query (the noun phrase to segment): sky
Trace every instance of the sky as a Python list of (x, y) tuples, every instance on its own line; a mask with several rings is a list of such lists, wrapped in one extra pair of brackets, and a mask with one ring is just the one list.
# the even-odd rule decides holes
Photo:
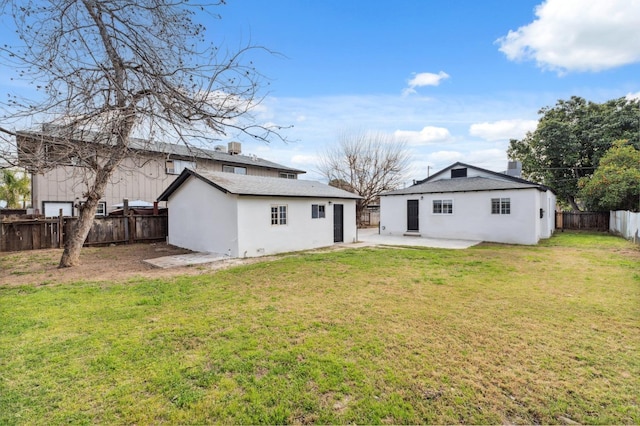
[[(540, 108), (554, 106), (558, 100), (578, 96), (597, 103), (621, 97), (640, 97), (640, 0), (302, 0), (226, 0), (226, 4), (213, 9), (222, 19), (214, 19), (209, 15), (198, 16), (207, 26), (207, 37), (229, 51), (248, 44), (267, 47), (272, 53), (255, 50), (249, 58), (264, 78), (263, 100), (252, 116), (259, 123), (292, 126), (282, 132), (288, 143), (275, 139), (269, 143), (255, 141), (240, 135), (228, 134), (223, 142), (240, 140), (243, 154), (250, 154), (306, 171), (305, 179), (323, 180), (317, 169), (319, 155), (338, 141), (341, 135), (366, 131), (388, 134), (406, 142), (412, 161), (405, 176), (407, 185), (414, 179), (422, 179), (458, 161), (500, 172), (506, 169), (508, 140), (521, 138), (536, 127)], [(0, 74), (0, 91), (6, 89), (6, 75)]]
[(283, 132), (290, 143), (275, 141), (268, 144), (241, 139), (244, 152), (308, 171), (304, 178), (320, 179), (316, 166), (319, 155), (343, 135), (364, 131), (382, 132), (406, 141), (412, 157), (406, 180), (421, 179), (457, 161), (497, 171), (506, 170), (508, 140), (519, 139), (536, 127), (540, 109), (576, 95), (597, 103), (625, 96), (640, 97), (640, 0), (445, 0), (322, 0), (230, 0), (218, 10), (222, 17), (207, 24), (210, 37), (231, 47), (249, 42), (276, 51), (277, 55), (259, 54), (253, 59), (258, 70), (268, 78), (268, 92), (255, 118), (260, 122), (294, 127)]

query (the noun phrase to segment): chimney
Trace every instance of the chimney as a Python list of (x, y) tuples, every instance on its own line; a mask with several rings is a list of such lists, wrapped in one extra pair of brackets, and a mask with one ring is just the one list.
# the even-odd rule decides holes
[(519, 161), (509, 161), (508, 164), (508, 169), (506, 172), (507, 175), (514, 177), (520, 178), (522, 173), (522, 163)]
[(239, 142), (229, 142), (228, 145), (228, 153), (231, 155), (237, 155), (241, 154), (241, 143)]

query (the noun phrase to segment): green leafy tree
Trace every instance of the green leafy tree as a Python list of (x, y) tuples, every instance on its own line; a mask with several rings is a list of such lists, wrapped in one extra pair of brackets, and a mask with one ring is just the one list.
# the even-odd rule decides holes
[(640, 211), (640, 151), (627, 141), (615, 141), (613, 146), (603, 155), (593, 176), (580, 179), (579, 183), (580, 189), (580, 195), (589, 209), (596, 210), (621, 210)]
[(14, 171), (7, 169), (3, 169), (0, 184), (0, 199), (7, 202), (6, 208), (25, 208), (25, 200), (30, 196), (30, 180), (26, 173), (19, 177)]
[(569, 101), (559, 100), (554, 107), (544, 107), (539, 112), (541, 117), (535, 131), (529, 133), (521, 140), (511, 140), (508, 150), (509, 157), (522, 162), (524, 177), (543, 183), (553, 189), (559, 197), (575, 210), (580, 210), (577, 199), (579, 190), (578, 183), (580, 179), (591, 176), (597, 168), (601, 158), (616, 140), (627, 139), (633, 146), (640, 147), (640, 101), (623, 98), (611, 100), (601, 104), (587, 101), (579, 97), (572, 97)]

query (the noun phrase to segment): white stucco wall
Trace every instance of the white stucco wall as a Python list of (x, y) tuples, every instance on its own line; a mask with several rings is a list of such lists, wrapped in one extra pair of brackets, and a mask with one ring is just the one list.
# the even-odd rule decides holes
[(168, 220), (169, 232), (167, 243), (196, 251), (229, 254), (233, 257), (238, 257), (238, 229), (236, 196), (225, 194), (200, 180), (191, 176), (171, 196), (168, 202), (169, 215)]
[[(344, 232), (344, 242), (355, 242), (357, 237), (355, 214), (355, 200), (270, 197), (242, 196), (227, 194), (196, 178), (190, 177), (171, 196), (168, 202), (169, 214), (169, 232), (167, 243), (196, 251), (228, 254), (232, 257), (251, 257), (330, 246), (334, 244), (333, 223), (333, 207), (337, 204), (343, 204)], [(271, 225), (271, 205), (286, 205), (288, 213), (287, 225)], [(312, 219), (312, 204), (325, 205), (325, 218)]]
[[(257, 197), (241, 196), (238, 201), (238, 236), (239, 244), (238, 257), (250, 257), (330, 246), (334, 244), (333, 223), (333, 207), (337, 204), (342, 204), (344, 208), (344, 242), (354, 242), (356, 238), (355, 200), (272, 197)], [(286, 225), (271, 225), (271, 207), (277, 205), (287, 205), (288, 217)], [(325, 218), (312, 218), (312, 204), (325, 205)]]
[(544, 210), (544, 216), (542, 222), (541, 220), (540, 238), (550, 238), (555, 231), (555, 225), (556, 195), (550, 191), (540, 192), (541, 202), (541, 206)]
[[(381, 210), (380, 233), (390, 235), (403, 235), (407, 229), (407, 200), (414, 199), (419, 200), (419, 232), (422, 237), (476, 240), (517, 244), (537, 244), (540, 238), (550, 237), (549, 224), (549, 216), (546, 212), (548, 201), (537, 189), (526, 189), (522, 190), (465, 192), (456, 193), (381, 196)], [(453, 215), (437, 215), (432, 213), (432, 200), (453, 199)], [(510, 198), (511, 213), (507, 215), (491, 213), (491, 198)], [(545, 210), (544, 219), (539, 219), (539, 210), (543, 205)]]

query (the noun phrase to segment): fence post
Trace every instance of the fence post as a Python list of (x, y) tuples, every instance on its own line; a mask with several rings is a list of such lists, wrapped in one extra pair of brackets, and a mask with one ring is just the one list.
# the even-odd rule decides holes
[(136, 220), (132, 213), (127, 216), (128, 227), (129, 229), (129, 243), (131, 244), (135, 243), (136, 229)]
[(63, 213), (63, 209), (59, 209), (58, 226), (58, 248), (63, 248), (64, 246), (64, 224)]
[(130, 237), (130, 233), (128, 215), (129, 210), (128, 199), (126, 198), (124, 199), (123, 200), (123, 209), (124, 231), (124, 239), (125, 241), (129, 241)]

